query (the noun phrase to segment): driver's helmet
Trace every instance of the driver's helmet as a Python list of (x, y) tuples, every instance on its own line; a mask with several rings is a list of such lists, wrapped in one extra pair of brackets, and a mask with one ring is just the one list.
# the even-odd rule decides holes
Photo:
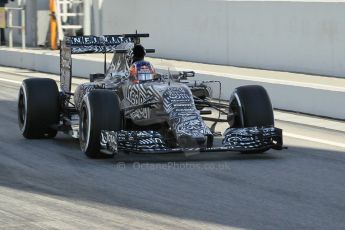
[(140, 44), (136, 44), (133, 48), (132, 50), (133, 54), (133, 63), (135, 62), (144, 60), (145, 55), (146, 57), (146, 52), (145, 48), (141, 45)]
[(137, 61), (132, 64), (130, 68), (130, 78), (134, 84), (143, 83), (141, 82), (150, 81), (156, 79), (156, 72), (154, 68), (151, 63), (143, 60), (141, 61)]

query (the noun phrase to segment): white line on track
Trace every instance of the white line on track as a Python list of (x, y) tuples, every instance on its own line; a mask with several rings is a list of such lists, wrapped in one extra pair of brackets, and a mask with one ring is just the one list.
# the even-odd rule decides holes
[[(309, 88), (326, 90), (342, 92), (345, 92), (345, 87), (341, 87), (335, 86), (312, 83), (299, 82), (290, 80), (286, 80), (267, 78), (254, 76), (244, 75), (232, 74), (220, 72), (217, 72), (201, 70), (193, 69), (189, 68), (189, 70), (191, 70), (199, 74), (211, 75), (227, 77), (233, 79), (250, 81), (266, 83), (272, 84), (276, 84), (293, 86)], [(164, 66), (156, 65), (157, 70), (158, 69), (168, 69), (168, 67)], [(183, 71), (186, 69), (180, 68), (174, 68), (174, 70), (179, 71)]]
[[(315, 138), (302, 135), (286, 132), (284, 132), (283, 135), (289, 137), (307, 141), (319, 143), (328, 145), (333, 146), (340, 147), (345, 149), (345, 144), (337, 142), (324, 140), (324, 139)], [(0, 78), (0, 81), (3, 81), (13, 83), (20, 85), (23, 83), (20, 81), (11, 80), (7, 79)]]
[(283, 131), (283, 136), (285, 136), (302, 140), (310, 141), (311, 142), (315, 142), (317, 143), (329, 145), (344, 148), (345, 150), (345, 144), (337, 142), (324, 140), (324, 139), (315, 138), (302, 135), (286, 132)]
[(22, 84), (22, 81), (15, 81), (13, 80), (0, 78), (0, 81), (8, 82), (13, 83), (20, 85)]

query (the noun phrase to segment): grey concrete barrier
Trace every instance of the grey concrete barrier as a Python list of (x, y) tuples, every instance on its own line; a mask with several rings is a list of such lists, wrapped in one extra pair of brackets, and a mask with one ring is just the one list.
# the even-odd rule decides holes
[(101, 20), (102, 34), (130, 33), (136, 30), (150, 33), (150, 39), (143, 39), (144, 45), (158, 49), (157, 57), (197, 62), (275, 70), (344, 77), (345, 69), (345, 44), (344, 40), (345, 28), (344, 14), (345, 10), (345, 2), (329, 0), (293, 0), (289, 1), (241, 0), (158, 0), (102, 0), (100, 6), (102, 14)]
[[(194, 69), (197, 74), (196, 80), (213, 80), (222, 82), (222, 86), (221, 99), (228, 99), (232, 91), (239, 86), (256, 84), (264, 86), (267, 90), (271, 98), (272, 103), (275, 108), (287, 110), (340, 119), (345, 119), (345, 108), (344, 104), (345, 92), (345, 88), (326, 86), (315, 84), (270, 79), (266, 79), (249, 76), (234, 75), (226, 73), (218, 73), (198, 70)], [(37, 71), (59, 74), (59, 54), (55, 53), (38, 50), (32, 50), (10, 49), (0, 48), (0, 65), (21, 68), (25, 68)], [(73, 57), (73, 75), (81, 77), (88, 78), (89, 74), (103, 71), (103, 62), (101, 59), (79, 56)], [(164, 66), (156, 66), (158, 71), (162, 70), (166, 71), (168, 67)], [(214, 96), (217, 96), (218, 91), (215, 85), (214, 90)], [(179, 71), (183, 69), (175, 68), (171, 70)]]

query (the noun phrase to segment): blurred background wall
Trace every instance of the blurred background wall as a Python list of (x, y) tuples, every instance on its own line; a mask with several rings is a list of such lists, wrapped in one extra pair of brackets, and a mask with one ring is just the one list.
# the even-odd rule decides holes
[[(90, 18), (86, 32), (94, 35), (131, 33), (137, 31), (150, 33), (151, 39), (143, 39), (144, 44), (149, 48), (156, 48), (157, 52), (153, 56), (165, 58), (217, 64), (296, 72), (345, 77), (345, 1), (311, 1), (305, 0), (285, 1), (197, 0), (83, 0), (88, 2)], [(18, 5), (18, 2), (26, 3), (27, 19), (27, 42), (29, 46), (46, 45), (49, 40), (49, 0), (21, 0), (8, 6)], [(20, 34), (16, 33), (15, 40), (20, 41)]]

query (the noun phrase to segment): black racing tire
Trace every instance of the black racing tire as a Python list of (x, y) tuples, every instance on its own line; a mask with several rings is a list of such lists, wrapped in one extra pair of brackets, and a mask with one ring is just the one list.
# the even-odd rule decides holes
[(59, 123), (59, 93), (57, 85), (55, 81), (51, 79), (41, 78), (31, 78), (24, 80), (19, 90), (18, 103), (18, 119), (19, 127), (23, 136), (29, 139), (48, 138), (52, 138), (56, 136), (58, 130), (51, 128)]
[(236, 88), (233, 94), (230, 99), (230, 112), (235, 112), (235, 118), (234, 127), (240, 127), (242, 128), (247, 127), (251, 127), (274, 126), (274, 115), (272, 105), (268, 94), (264, 87), (257, 85), (249, 85), (247, 86), (243, 86)]
[[(274, 115), (272, 105), (268, 94), (264, 87), (257, 85), (249, 85), (247, 86), (243, 86), (236, 88), (233, 94), (230, 99), (230, 112), (234, 112), (235, 116), (234, 120), (234, 124), (232, 127), (238, 128), (253, 127), (274, 126)], [(241, 152), (243, 153), (252, 154), (259, 153), (263, 153), (270, 149), (269, 147), (260, 150)]]
[(108, 90), (100, 90), (93, 90), (88, 94), (85, 97), (82, 102), (80, 113), (79, 132), (79, 138), (81, 149), (88, 157), (93, 158), (105, 158), (110, 156), (101, 152), (101, 147), (100, 143), (101, 139), (101, 130), (118, 131), (121, 129), (122, 121), (120, 106), (120, 102), (118, 96), (115, 92)]

